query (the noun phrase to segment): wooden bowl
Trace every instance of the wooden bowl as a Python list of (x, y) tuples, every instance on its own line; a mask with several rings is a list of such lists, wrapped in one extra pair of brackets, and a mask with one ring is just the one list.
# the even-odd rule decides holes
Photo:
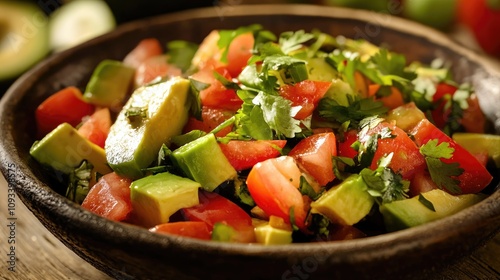
[(495, 126), (496, 132), (500, 131), (500, 72), (484, 58), (459, 45), (441, 33), (403, 19), (369, 12), (320, 6), (295, 5), (245, 6), (232, 5), (223, 7), (219, 6), (170, 14), (126, 24), (110, 33), (72, 49), (53, 55), (16, 81), (1, 100), (0, 123), (2, 134), (0, 142), (1, 171), (22, 200), (41, 222), (67, 246), (88, 262), (113, 277), (123, 279), (332, 279), (421, 278), (471, 252), (495, 234), (500, 229), (500, 192), (497, 181), (491, 188), (491, 195), (480, 203), (450, 217), (411, 229), (358, 240), (324, 243), (293, 244), (284, 246), (269, 246), (207, 242), (169, 235), (159, 235), (135, 226), (110, 221), (88, 212), (58, 193), (56, 187), (29, 154), (29, 150), (35, 139), (34, 111), (38, 104), (51, 94), (64, 87), (72, 85), (84, 88), (94, 67), (103, 59), (121, 59), (143, 38), (153, 36), (165, 42), (176, 38), (198, 42), (213, 29), (226, 29), (258, 23), (278, 34), (283, 31), (320, 29), (333, 35), (367, 39), (376, 44), (383, 44), (392, 50), (405, 54), (409, 60), (420, 60), (427, 63), (437, 56), (452, 64), (452, 70), (458, 81), (470, 81), (477, 90), (483, 109)]

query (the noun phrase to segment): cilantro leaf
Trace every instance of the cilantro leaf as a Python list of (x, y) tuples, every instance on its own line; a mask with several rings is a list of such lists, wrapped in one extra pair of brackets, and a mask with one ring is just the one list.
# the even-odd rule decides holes
[(383, 204), (398, 200), (400, 200), (408, 198), (409, 185), (409, 181), (403, 180), (401, 175), (396, 173), (390, 168), (388, 167), (393, 155), (392, 153), (380, 159), (376, 170), (372, 170), (368, 168), (364, 168), (360, 173), (364, 181), (368, 187), (368, 193), (377, 200), (378, 204)]
[(329, 98), (325, 98), (321, 99), (318, 105), (318, 109), (319, 115), (327, 120), (343, 124), (341, 123), (349, 122), (349, 127), (356, 129), (360, 127), (360, 122), (364, 119), (368, 117), (381, 115), (386, 113), (388, 110), (382, 103), (371, 98), (366, 98), (354, 100), (350, 95), (347, 95), (349, 106), (343, 106), (333, 99)]
[(267, 125), (275, 132), (278, 138), (286, 137), (287, 138), (294, 138), (295, 133), (299, 133), (302, 131), (300, 127), (300, 121), (293, 118), (292, 102), (280, 96), (268, 95), (261, 92), (253, 99), (253, 103), (261, 108), (262, 116)]
[(300, 193), (309, 197), (314, 201), (318, 199), (321, 195), (322, 194), (321, 192), (317, 193), (304, 176), (301, 176), (300, 178), (299, 191), (302, 192)]
[(459, 186), (460, 181), (453, 177), (460, 176), (464, 171), (464, 169), (460, 168), (460, 164), (456, 162), (450, 163), (443, 162), (441, 159), (449, 159), (453, 156), (454, 148), (450, 147), (448, 142), (443, 142), (438, 145), (438, 139), (432, 139), (420, 147), (420, 153), (424, 156), (431, 178), (440, 189), (445, 189), (454, 194), (459, 194), (462, 192)]
[(295, 32), (289, 31), (291, 32), (284, 32), (280, 35), (279, 42), (281, 49), (283, 53), (288, 54), (301, 48), (302, 48), (303, 44), (310, 40), (314, 38), (314, 34), (304, 32), (304, 30), (299, 30)]
[(66, 192), (66, 197), (71, 200), (79, 204), (81, 204), (84, 200), (90, 190), (90, 182), (92, 178), (92, 172), (93, 166), (89, 161), (84, 160), (81, 164), (70, 173), (69, 178), (69, 183)]
[(449, 143), (447, 142), (443, 142), (438, 145), (438, 139), (434, 139), (430, 140), (425, 144), (421, 146), (420, 151), (424, 156), (435, 158), (439, 159), (440, 158), (450, 159), (453, 156), (454, 148), (449, 147)]

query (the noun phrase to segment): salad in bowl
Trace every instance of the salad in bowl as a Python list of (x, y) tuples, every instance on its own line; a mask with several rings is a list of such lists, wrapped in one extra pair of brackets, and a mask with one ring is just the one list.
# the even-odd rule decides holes
[(403, 55), (365, 41), (322, 32), (297, 30), (276, 34), (257, 24), (231, 29), (217, 29), (208, 34), (200, 44), (183, 40), (169, 41), (165, 50), (157, 38), (144, 39), (122, 60), (104, 59), (94, 70), (85, 88), (68, 86), (45, 99), (36, 109), (37, 138), (29, 153), (58, 183), (60, 193), (84, 208), (108, 219), (141, 226), (153, 232), (177, 235), (205, 240), (271, 245), (295, 243), (335, 241), (373, 236), (417, 226), (449, 216), (481, 201), (490, 193), (493, 176), (500, 166), (500, 136), (486, 134), (489, 124), (481, 109), (474, 89), (469, 84), (456, 82), (445, 61), (437, 59), (428, 65), (418, 61), (410, 61)]

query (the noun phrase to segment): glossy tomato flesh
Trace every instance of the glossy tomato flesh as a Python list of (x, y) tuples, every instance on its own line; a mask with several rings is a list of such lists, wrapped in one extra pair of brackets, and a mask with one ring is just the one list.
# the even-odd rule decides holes
[(251, 169), (246, 181), (248, 189), (256, 204), (269, 216), (271, 215), (283, 218), (289, 224), (291, 224), (290, 215), (293, 208), (294, 223), (301, 229), (305, 229), (307, 212), (302, 195), (298, 189), (300, 182), (301, 172), (294, 159), (289, 156), (281, 156), (281, 157), (269, 159), (258, 163)]
[(287, 140), (263, 140), (245, 141), (233, 140), (226, 143), (219, 143), (220, 148), (233, 167), (238, 171), (249, 169), (257, 163), (267, 159), (274, 158), (281, 154), (281, 150), (286, 144)]
[(173, 222), (161, 224), (154, 227), (150, 229), (151, 232), (164, 233), (172, 234), (181, 236), (188, 237), (205, 240), (211, 240), (211, 230), (208, 224), (204, 222), (198, 221), (180, 221), (178, 222)]
[(333, 132), (326, 133), (314, 134), (303, 139), (290, 151), (288, 155), (294, 158), (301, 168), (316, 179), (316, 180), (322, 187), (336, 178), (333, 171), (333, 164), (332, 157), (337, 155), (336, 138)]
[(103, 148), (104, 148), (105, 141), (109, 133), (112, 122), (110, 112), (108, 108), (100, 108), (95, 111), (91, 116), (84, 120), (83, 124), (78, 128), (78, 133), (95, 144)]

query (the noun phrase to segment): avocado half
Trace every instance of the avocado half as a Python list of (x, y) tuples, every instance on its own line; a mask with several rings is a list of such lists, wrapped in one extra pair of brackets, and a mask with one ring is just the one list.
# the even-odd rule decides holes
[(48, 19), (45, 13), (36, 5), (32, 3), (8, 1), (0, 1), (0, 35), (0, 81), (12, 80), (27, 70), (37, 62), (46, 56), (50, 49), (49, 44)]

